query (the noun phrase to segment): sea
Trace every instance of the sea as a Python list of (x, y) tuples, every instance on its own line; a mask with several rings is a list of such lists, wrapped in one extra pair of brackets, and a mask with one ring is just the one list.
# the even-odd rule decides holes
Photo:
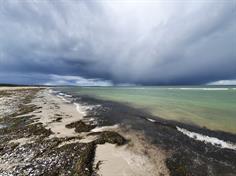
[(133, 107), (142, 109), (159, 118), (176, 121), (189, 124), (193, 124), (198, 126), (207, 128), (212, 130), (216, 130), (228, 132), (236, 134), (236, 86), (129, 86), (114, 86), (110, 87), (66, 87), (56, 88), (69, 94), (78, 95), (78, 96), (85, 95), (97, 98), (97, 99), (108, 100), (123, 103)]

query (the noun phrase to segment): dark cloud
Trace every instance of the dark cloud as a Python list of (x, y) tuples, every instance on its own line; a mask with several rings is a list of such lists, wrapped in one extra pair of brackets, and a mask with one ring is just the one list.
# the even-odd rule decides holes
[[(136, 1), (87, 1), (83, 0), (31, 1), (22, 1), (18, 0), (8, 1), (0, 0), (0, 82), (29, 83), (54, 83), (58, 82), (70, 83), (87, 82), (82, 79), (89, 80), (86, 84), (94, 82), (103, 84), (106, 79), (108, 84), (112, 82), (118, 84), (123, 83), (152, 85), (157, 84), (202, 84), (222, 80), (236, 79), (236, 4), (234, 0), (222, 1), (165, 1)], [(13, 75), (8, 77), (5, 75)]]

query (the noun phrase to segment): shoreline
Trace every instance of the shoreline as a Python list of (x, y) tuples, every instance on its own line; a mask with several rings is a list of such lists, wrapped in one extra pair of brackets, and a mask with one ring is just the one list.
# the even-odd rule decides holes
[[(90, 131), (93, 132), (113, 131), (124, 136), (128, 140), (128, 144), (121, 146), (117, 146), (113, 144), (106, 143), (97, 145), (94, 160), (94, 164), (96, 168), (98, 163), (100, 163), (97, 172), (98, 175), (107, 176), (114, 174), (118, 176), (128, 175), (131, 176), (142, 176), (148, 173), (151, 176), (156, 176), (169, 175), (169, 171), (166, 167), (165, 162), (167, 152), (157, 148), (153, 149), (155, 147), (150, 145), (152, 144), (146, 142), (144, 134), (136, 133), (135, 131), (127, 133), (125, 131), (121, 126), (117, 124), (113, 125), (105, 124), (100, 124), (98, 119), (93, 118), (93, 114), (90, 118), (90, 113), (93, 112), (96, 114), (99, 109), (103, 111), (104, 110), (106, 111), (103, 106), (96, 101), (90, 104), (86, 102), (82, 102), (80, 101), (82, 97), (74, 97), (73, 95), (67, 94), (62, 92), (52, 91), (52, 93), (62, 99), (64, 102), (74, 104), (78, 112), (84, 115), (83, 119), (86, 121), (94, 121), (96, 124), (98, 126)], [(75, 98), (74, 100), (68, 101), (71, 97)], [(156, 159), (150, 156), (159, 156)], [(92, 140), (88, 139), (86, 142), (90, 141)]]
[[(174, 120), (170, 120), (159, 117), (151, 114), (144, 109), (131, 106), (129, 104), (107, 100), (100, 99), (96, 97), (92, 97), (87, 95), (82, 96), (72, 95), (74, 94), (68, 96), (78, 97), (78, 102), (82, 104), (84, 103), (88, 105), (99, 104), (112, 104), (109, 106), (118, 106), (127, 108), (126, 110), (136, 111), (138, 117), (145, 120), (155, 124), (157, 125), (166, 126), (177, 130), (183, 133), (180, 129), (199, 134), (205, 136), (218, 138), (220, 140), (225, 140), (225, 142), (235, 143), (236, 145), (236, 133), (228, 132), (229, 131), (216, 130), (210, 129), (206, 127), (202, 127), (192, 123), (186, 123)], [(65, 92), (59, 92), (64, 95), (67, 96), (69, 95)], [(100, 109), (95, 109), (98, 110), (102, 110)], [(93, 113), (96, 114), (96, 113), (97, 112)]]
[[(102, 100), (92, 97), (71, 95), (74, 97), (78, 97), (77, 102), (88, 105), (100, 104), (102, 108), (98, 108), (91, 110), (85, 118), (94, 117), (100, 126), (111, 126), (119, 124), (124, 133), (120, 133), (123, 135), (133, 133), (134, 131), (140, 133), (150, 145), (158, 148), (167, 153), (165, 163), (169, 170), (171, 175), (184, 175), (188, 174), (197, 175), (219, 175), (236, 174), (235, 168), (236, 164), (236, 152), (235, 148), (236, 140), (236, 135), (227, 132), (210, 130), (206, 128), (202, 128), (194, 125), (186, 124), (174, 121), (166, 120), (155, 117), (142, 110), (131, 107), (125, 104), (111, 101)], [(188, 135), (179, 129), (184, 129), (191, 132), (192, 136)], [(206, 137), (210, 139), (199, 140), (199, 136), (195, 136), (198, 134), (202, 137)], [(225, 147), (223, 142), (225, 142), (230, 146)], [(220, 141), (209, 141), (215, 139)], [(68, 94), (68, 91), (63, 93)]]
[[(236, 150), (232, 149), (222, 148), (218, 143), (212, 144), (203, 140), (198, 140), (197, 134), (218, 138), (235, 144), (236, 139), (236, 135), (224, 132), (208, 130), (208, 129), (173, 121), (164, 120), (153, 116), (142, 110), (130, 107), (124, 104), (110, 101), (106, 101), (86, 96), (77, 96), (67, 93), (45, 88), (32, 89), (28, 87), (25, 89), (20, 89), (0, 90), (0, 99), (6, 101), (7, 105), (2, 104), (2, 107), (6, 106), (6, 108), (0, 108), (0, 126), (1, 135), (0, 136), (0, 153), (2, 157), (0, 160), (0, 171), (6, 174), (22, 173), (36, 175), (39, 173), (46, 175), (52, 173), (70, 175), (78, 172), (83, 176), (96, 175), (110, 176), (113, 172), (118, 172), (120, 176), (125, 175), (144, 175), (148, 173), (151, 176), (176, 175), (219, 175), (236, 174)], [(190, 137), (177, 128), (188, 130), (195, 134)], [(60, 168), (54, 163), (60, 163)], [(67, 166), (66, 171), (61, 168)], [(12, 112), (7, 111), (10, 107)], [(48, 167), (44, 168), (47, 162)], [(28, 164), (32, 159), (32, 164)], [(4, 165), (7, 161), (8, 166)], [(8, 106), (11, 101), (12, 105)]]
[[(90, 119), (84, 118), (87, 112), (95, 108), (99, 108), (101, 106), (84, 106), (75, 102), (71, 96), (67, 96), (65, 100), (61, 94), (55, 95), (48, 89), (15, 88), (0, 90), (0, 98), (2, 101), (2, 106), (6, 108), (0, 109), (0, 124), (5, 125), (0, 128), (0, 155), (2, 156), (0, 160), (0, 172), (6, 175), (19, 174), (34, 175), (38, 175), (42, 174), (47, 175), (55, 174), (72, 175), (77, 173), (83, 176), (96, 175), (110, 175), (116, 167), (119, 171), (119, 165), (126, 166), (126, 170), (121, 170), (118, 175), (124, 174), (141, 176), (145, 173), (155, 176), (159, 175), (156, 171), (155, 166), (150, 162), (148, 158), (130, 149), (126, 143), (126, 139), (121, 136), (117, 130), (117, 126), (113, 127), (96, 127), (96, 121), (90, 117)], [(4, 114), (5, 110), (11, 108), (7, 106), (13, 102), (17, 102), (11, 107), (14, 113)], [(160, 173), (168, 173), (166, 170)], [(105, 153), (100, 150), (109, 151)], [(145, 169), (148, 162), (149, 166)], [(141, 162), (145, 159), (145, 163)], [(66, 170), (62, 169), (66, 166)], [(14, 100), (19, 99), (19, 101)]]

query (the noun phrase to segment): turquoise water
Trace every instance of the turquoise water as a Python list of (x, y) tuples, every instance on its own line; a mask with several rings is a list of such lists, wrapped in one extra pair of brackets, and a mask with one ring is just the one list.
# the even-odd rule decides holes
[(94, 96), (101, 99), (110, 100), (127, 103), (135, 107), (144, 108), (151, 113), (162, 118), (167, 119), (175, 120), (186, 123), (191, 123), (206, 127), (215, 130), (219, 130), (236, 133), (236, 87), (215, 87), (211, 86), (197, 87), (181, 87), (78, 87), (62, 88), (66, 91), (72, 92), (81, 95), (87, 95)]

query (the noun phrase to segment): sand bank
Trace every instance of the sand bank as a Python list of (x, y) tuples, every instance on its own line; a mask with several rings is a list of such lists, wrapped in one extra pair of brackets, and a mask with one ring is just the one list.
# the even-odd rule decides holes
[(5, 90), (19, 90), (26, 89), (24, 90), (29, 89), (34, 89), (43, 88), (41, 87), (36, 87), (32, 86), (26, 87), (28, 86), (23, 87), (19, 86), (20, 87), (12, 87), (2, 86), (4, 87), (0, 87), (0, 91)]

